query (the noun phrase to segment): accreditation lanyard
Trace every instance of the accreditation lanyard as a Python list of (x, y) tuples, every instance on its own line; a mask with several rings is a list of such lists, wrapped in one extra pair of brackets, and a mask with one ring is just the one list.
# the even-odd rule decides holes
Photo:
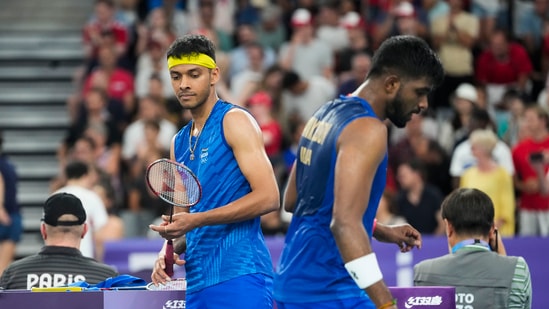
[(478, 239), (468, 239), (460, 242), (453, 246), (451, 251), (454, 253), (456, 252), (460, 249), (467, 246), (485, 249), (489, 251), (491, 250), (489, 244), (485, 241)]

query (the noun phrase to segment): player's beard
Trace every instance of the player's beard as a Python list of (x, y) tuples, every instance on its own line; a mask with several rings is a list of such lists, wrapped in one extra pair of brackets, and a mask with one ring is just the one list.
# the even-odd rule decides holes
[(406, 105), (403, 99), (401, 94), (401, 90), (399, 89), (395, 97), (391, 103), (387, 105), (386, 110), (386, 116), (393, 124), (399, 128), (404, 128), (406, 124), (411, 118), (411, 113), (406, 113)]

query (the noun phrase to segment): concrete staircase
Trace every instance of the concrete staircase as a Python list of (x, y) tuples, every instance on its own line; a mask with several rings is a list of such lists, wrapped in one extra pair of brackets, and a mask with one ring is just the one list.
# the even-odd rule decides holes
[(56, 0), (43, 1), (29, 0), (0, 1), (0, 130), (4, 131), (4, 151), (15, 164), (20, 178), (18, 189), (18, 200), (22, 209), (24, 229), (23, 241), (17, 247), (17, 257), (22, 257), (36, 252), (43, 244), (39, 231), (41, 207), (49, 193), (49, 180), (58, 173), (58, 164), (55, 154), (60, 143), (67, 131), (69, 120), (65, 105), (66, 99), (73, 90), (72, 79), (75, 69), (83, 62), (83, 53), (81, 43), (81, 30), (92, 11), (94, 1)]

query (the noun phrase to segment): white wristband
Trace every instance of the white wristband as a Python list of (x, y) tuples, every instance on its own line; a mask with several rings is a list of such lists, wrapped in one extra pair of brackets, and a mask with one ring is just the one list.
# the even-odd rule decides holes
[(369, 254), (353, 260), (349, 262), (344, 265), (349, 274), (360, 288), (364, 289), (383, 279), (383, 276), (379, 267), (375, 253), (371, 253)]

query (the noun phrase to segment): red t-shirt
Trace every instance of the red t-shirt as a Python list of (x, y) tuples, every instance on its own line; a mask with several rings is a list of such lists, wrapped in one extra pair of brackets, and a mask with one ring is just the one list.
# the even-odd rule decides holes
[[(90, 33), (92, 29), (98, 31), (99, 33), (104, 32), (112, 32), (116, 45), (127, 46), (129, 41), (127, 28), (122, 24), (116, 21), (106, 24), (101, 25), (96, 21), (94, 21), (89, 23), (84, 27), (83, 32), (83, 43), (86, 45), (91, 44), (91, 38)], [(94, 58), (97, 56), (98, 46), (94, 46), (92, 54)]]
[[(531, 164), (529, 159), (529, 155), (534, 152), (549, 151), (549, 137), (544, 140), (539, 142), (531, 139), (526, 139), (515, 146), (512, 151), (512, 156), (517, 176), (523, 181), (537, 177), (536, 173)], [(539, 193), (527, 194), (529, 193), (520, 192), (519, 204), (520, 208), (531, 210), (549, 210), (549, 196), (544, 196)], [(548, 170), (546, 166), (545, 170), (546, 174)]]
[(259, 127), (264, 135), (270, 135), (270, 142), (265, 144), (265, 148), (266, 152), (269, 157), (279, 154), (281, 150), (282, 144), (282, 131), (280, 126), (276, 121), (272, 121)]
[[(123, 100), (124, 96), (128, 93), (134, 93), (134, 79), (131, 73), (123, 69), (118, 68), (113, 71), (110, 77), (108, 84), (107, 94), (109, 98), (117, 100)], [(93, 71), (88, 77), (85, 82), (83, 92), (84, 97), (91, 87), (92, 82), (94, 75), (98, 71)]]
[(525, 48), (516, 43), (509, 43), (509, 56), (507, 62), (499, 62), (494, 56), (491, 51), (486, 51), (481, 54), (478, 59), (476, 69), (476, 77), (478, 81), (490, 84), (503, 84), (503, 85), (517, 82), (520, 75), (532, 73), (532, 64)]

